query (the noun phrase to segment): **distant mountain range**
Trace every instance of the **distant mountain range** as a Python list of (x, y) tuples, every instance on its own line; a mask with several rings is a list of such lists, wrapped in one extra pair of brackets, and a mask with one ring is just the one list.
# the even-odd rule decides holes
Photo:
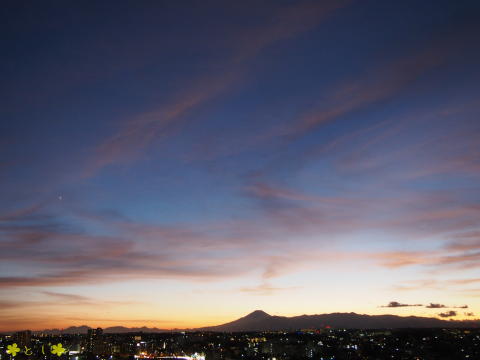
[(432, 328), (455, 327), (480, 327), (480, 321), (448, 321), (435, 318), (419, 317), (414, 316), (404, 317), (392, 315), (364, 315), (353, 313), (336, 313), (316, 315), (305, 315), (290, 317), (270, 315), (261, 310), (257, 310), (242, 318), (222, 325), (207, 327), (199, 329), (205, 331), (237, 332), (242, 331), (273, 331), (307, 329), (317, 329), (327, 327), (335, 328), (358, 329), (404, 328)]
[[(420, 317), (412, 316), (404, 317), (393, 315), (365, 315), (353, 313), (337, 313), (314, 315), (304, 315), (291, 317), (279, 316), (272, 316), (261, 310), (257, 310), (237, 320), (222, 325), (192, 329), (178, 329), (170, 330), (154, 328), (142, 327), (127, 328), (122, 326), (110, 327), (104, 329), (104, 333), (156, 333), (178, 331), (205, 331), (228, 332), (265, 331), (291, 331), (301, 329), (319, 329), (327, 327), (335, 328), (358, 329), (412, 328), (476, 328), (480, 327), (480, 320), (457, 321), (451, 320), (443, 320), (435, 318)], [(86, 333), (90, 327), (86, 326), (80, 326), (78, 327), (71, 327), (62, 330), (58, 329), (54, 329), (39, 331), (35, 333), (62, 334), (81, 334)]]
[[(112, 327), (104, 328), (102, 332), (111, 334), (130, 333), (137, 333), (141, 332), (146, 333), (156, 333), (178, 331), (184, 331), (182, 330), (171, 330), (159, 329), (155, 327), (151, 328), (147, 327), (134, 327), (130, 328), (121, 326), (116, 326)], [(37, 331), (34, 331), (34, 333), (40, 333), (56, 335), (67, 334), (86, 334), (91, 327), (84, 325), (82, 326), (75, 326), (69, 327), (65, 329), (49, 329)]]

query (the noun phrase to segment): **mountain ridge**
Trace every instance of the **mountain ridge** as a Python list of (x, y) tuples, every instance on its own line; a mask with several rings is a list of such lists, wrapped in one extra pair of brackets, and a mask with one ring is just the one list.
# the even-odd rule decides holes
[(387, 314), (383, 315), (375, 315), (357, 314), (353, 312), (347, 313), (337, 313), (306, 315), (300, 315), (291, 317), (270, 315), (262, 311), (263, 316), (251, 316), (258, 312), (256, 311), (242, 318), (220, 325), (200, 328), (197, 330), (206, 331), (233, 332), (252, 331), (278, 331), (287, 330), (291, 331), (300, 329), (313, 328), (318, 329), (326, 327), (335, 328), (358, 329), (393, 328), (426, 328), (459, 327), (463, 328), (470, 327), (480, 327), (480, 320), (444, 320), (428, 317), (409, 316), (405, 317)]
[[(234, 321), (214, 326), (183, 329), (165, 329), (144, 327), (134, 327), (114, 326), (105, 328), (103, 333), (151, 333), (193, 331), (240, 332), (255, 331), (290, 331), (309, 328), (318, 329), (327, 327), (332, 328), (361, 329), (400, 328), (480, 328), (480, 319), (470, 320), (445, 320), (429, 317), (407, 316), (406, 317), (388, 314), (378, 315), (357, 314), (353, 312), (347, 313), (334, 313), (307, 315), (301, 315), (289, 317), (269, 314), (262, 310), (256, 310)], [(57, 335), (64, 334), (83, 334), (92, 328), (86, 325), (72, 326), (65, 329), (51, 329), (32, 331), (36, 333), (40, 333)]]

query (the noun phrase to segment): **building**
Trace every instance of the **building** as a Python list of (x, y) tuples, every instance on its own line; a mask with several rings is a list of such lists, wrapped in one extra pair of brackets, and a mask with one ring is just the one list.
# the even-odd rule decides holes
[(86, 348), (87, 352), (98, 354), (98, 353), (102, 353), (104, 349), (103, 342), (103, 330), (102, 328), (98, 328), (96, 329), (89, 329), (87, 335), (87, 341)]
[(26, 331), (22, 331), (15, 333), (14, 338), (19, 347), (22, 348), (25, 346), (29, 347), (31, 343), (31, 331), (29, 330), (24, 330)]

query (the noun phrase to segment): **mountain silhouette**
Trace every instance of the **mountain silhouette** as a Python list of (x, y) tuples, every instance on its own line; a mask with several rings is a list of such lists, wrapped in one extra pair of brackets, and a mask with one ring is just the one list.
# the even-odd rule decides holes
[(420, 317), (412, 316), (404, 317), (392, 315), (365, 315), (353, 313), (336, 313), (316, 315), (304, 315), (291, 317), (279, 316), (272, 316), (261, 310), (257, 310), (242, 318), (225, 324), (197, 329), (205, 331), (233, 332), (254, 331), (292, 331), (300, 329), (319, 329), (324, 327), (354, 329), (408, 328), (425, 328), (480, 327), (480, 321), (463, 321), (443, 320), (435, 318)]
[[(303, 315), (290, 317), (280, 316), (273, 316), (261, 310), (257, 310), (241, 318), (221, 325), (192, 329), (176, 329), (172, 330), (144, 327), (135, 327), (131, 328), (120, 326), (109, 327), (104, 329), (104, 333), (154, 333), (182, 331), (205, 331), (228, 332), (269, 331), (293, 331), (301, 329), (319, 329), (327, 327), (333, 328), (356, 329), (418, 328), (480, 328), (480, 320), (470, 320), (458, 321), (424, 317), (409, 316), (405, 317), (393, 315), (368, 315), (352, 313), (336, 313), (313, 315)], [(84, 325), (76, 327), (71, 327), (61, 330), (59, 328), (34, 332), (57, 335), (64, 334), (85, 334), (91, 327)]]
[[(114, 326), (103, 329), (103, 332), (109, 334), (132, 333), (138, 333), (142, 332), (145, 333), (151, 333), (170, 332), (173, 330), (166, 330), (162, 329), (145, 327), (134, 327), (130, 328), (122, 326)], [(41, 333), (54, 335), (71, 334), (86, 334), (91, 327), (84, 325), (79, 327), (74, 326), (63, 329), (49, 329), (38, 331), (33, 331), (36, 333)]]

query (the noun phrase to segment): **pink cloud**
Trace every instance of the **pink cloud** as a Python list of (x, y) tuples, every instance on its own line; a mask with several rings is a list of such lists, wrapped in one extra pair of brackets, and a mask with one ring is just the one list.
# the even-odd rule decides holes
[(185, 90), (169, 101), (155, 108), (129, 119), (124, 120), (122, 126), (110, 137), (98, 145), (84, 171), (84, 176), (89, 177), (108, 165), (128, 161), (144, 153), (149, 145), (172, 135), (178, 129), (177, 125), (187, 121), (189, 112), (231, 89), (243, 81), (243, 75), (248, 67), (248, 62), (254, 58), (259, 52), (270, 45), (309, 30), (320, 23), (324, 18), (339, 8), (346, 5), (351, 1), (336, 1), (318, 2), (312, 1), (292, 5), (282, 8), (263, 24), (243, 31), (238, 37), (238, 41), (231, 42), (234, 46), (231, 57), (226, 61), (228, 69), (219, 73), (207, 74), (192, 80), (191, 85)]

